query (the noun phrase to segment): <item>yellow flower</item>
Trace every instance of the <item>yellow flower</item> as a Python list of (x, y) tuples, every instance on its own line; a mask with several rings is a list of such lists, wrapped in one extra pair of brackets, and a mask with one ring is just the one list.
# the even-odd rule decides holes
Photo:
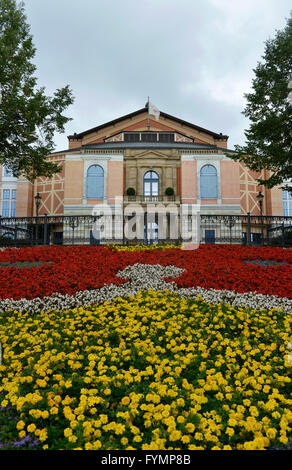
[(283, 435), (281, 437), (280, 435), (279, 441), (284, 444), (287, 444), (288, 440), (287, 436)]
[(35, 423), (34, 425), (33, 423), (27, 426), (27, 431), (30, 433), (34, 432), (36, 429)]
[(227, 427), (225, 433), (226, 431), (226, 435), (227, 433), (231, 438), (234, 434), (234, 429), (229, 427)]
[(96, 450), (100, 449), (102, 445), (100, 441), (101, 440), (97, 440), (95, 441), (94, 441), (93, 445), (93, 449)]
[(130, 428), (131, 432), (135, 435), (139, 434), (140, 432), (139, 428), (138, 428), (135, 426), (131, 426)]
[(125, 425), (118, 423), (117, 423), (114, 430), (117, 435), (119, 434), (123, 434), (125, 430)]
[(277, 433), (276, 429), (272, 428), (268, 428), (266, 431), (266, 435), (269, 439), (273, 439), (275, 438)]
[(39, 435), (39, 439), (41, 442), (46, 440), (48, 436), (46, 428), (45, 428), (41, 430)]
[(255, 416), (255, 417), (259, 416), (259, 414), (257, 408), (255, 406), (251, 406), (249, 409), (251, 416)]
[(66, 428), (64, 431), (64, 436), (68, 438), (71, 434), (72, 436), (72, 429), (70, 428)]
[(185, 427), (186, 429), (189, 433), (193, 433), (195, 429), (195, 425), (192, 423), (187, 423)]
[(32, 409), (29, 412), (29, 414), (33, 417), (37, 419), (41, 417), (42, 416), (42, 412), (40, 410)]
[(233, 427), (237, 425), (237, 423), (235, 419), (231, 418), (229, 418), (228, 423), (229, 426)]
[(185, 418), (184, 417), (180, 415), (180, 416), (177, 417), (177, 422), (180, 423), (180, 424), (185, 422)]
[(178, 399), (177, 400), (177, 405), (181, 407), (185, 406), (185, 402), (184, 399), (180, 398)]
[[(0, 392), (3, 407), (11, 405), (19, 415), (18, 432), (22, 435), (31, 432), (42, 439), (46, 449), (49, 431), (35, 428), (44, 425), (43, 419), (50, 420), (50, 426), (60, 428), (68, 447), (96, 450), (102, 448), (139, 448), (164, 450), (218, 448), (225, 449), (266, 449), (275, 438), (286, 443), (292, 420), (291, 401), (286, 384), (292, 380), (284, 374), (286, 349), (292, 324), (292, 315), (278, 315), (278, 311), (256, 310), (207, 303), (201, 298), (195, 301), (167, 292), (162, 293), (149, 290), (127, 298), (121, 298), (95, 305), (47, 313), (41, 312), (36, 316), (30, 313), (9, 312), (9, 321), (0, 323), (0, 335), (6, 345), (7, 365), (0, 367)], [(189, 381), (183, 378), (184, 367), (193, 368), (194, 378)], [(24, 357), (17, 349), (20, 344), (31, 344)], [(210, 397), (215, 396), (222, 404), (214, 411)], [(271, 332), (270, 344), (283, 346), (266, 346), (265, 329)], [(127, 390), (117, 398), (110, 390), (123, 390)], [(257, 400), (260, 388), (265, 395), (265, 399)], [(81, 389), (71, 387), (76, 378)], [(202, 360), (196, 365), (198, 350)], [(111, 337), (120, 339), (112, 344)], [(236, 443), (232, 443), (236, 428)], [(27, 377), (27, 370), (32, 370), (31, 376)], [(239, 331), (239, 335), (232, 334), (232, 330)], [(234, 403), (234, 395), (238, 396), (238, 402)], [(68, 380), (68, 367), (72, 369)], [(140, 386), (143, 382), (144, 386), (142, 394)]]
[(122, 401), (121, 399), (121, 404), (124, 405), (129, 405), (130, 401), (129, 397), (125, 396), (127, 397), (123, 397)]
[(37, 379), (36, 382), (36, 384), (40, 387), (46, 387), (47, 383), (45, 380), (41, 379)]
[(17, 429), (20, 430), (21, 430), (25, 427), (25, 423), (23, 421), (19, 421), (16, 426)]
[(182, 434), (181, 431), (177, 430), (175, 430), (171, 432), (169, 436), (169, 440), (171, 441), (175, 441), (180, 440)]

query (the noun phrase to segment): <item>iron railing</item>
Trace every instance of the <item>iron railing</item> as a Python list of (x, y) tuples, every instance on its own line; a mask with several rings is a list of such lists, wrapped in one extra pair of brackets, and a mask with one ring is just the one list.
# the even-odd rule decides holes
[[(90, 245), (114, 243), (130, 244), (141, 243), (173, 243), (177, 244), (189, 240), (183, 236), (178, 228), (178, 236), (171, 236), (168, 230), (162, 238), (154, 222), (151, 230), (143, 229), (142, 236), (129, 238), (125, 232), (125, 227), (131, 217), (120, 214), (118, 215), (104, 215), (104, 222), (105, 228), (99, 226), (99, 231), (94, 230), (99, 217), (92, 215), (59, 215), (55, 216), (47, 215), (36, 217), (0, 218), (0, 246), (5, 247), (13, 246), (13, 247), (56, 244), (63, 245)], [(292, 217), (280, 216), (254, 216), (249, 214), (243, 215), (210, 215), (200, 214), (200, 243), (255, 245), (266, 245), (292, 247)], [(179, 215), (177, 221), (179, 228), (182, 221)]]
[(161, 202), (165, 203), (169, 202), (180, 203), (180, 196), (174, 195), (131, 195), (127, 195), (125, 196), (124, 197), (124, 203), (154, 203)]

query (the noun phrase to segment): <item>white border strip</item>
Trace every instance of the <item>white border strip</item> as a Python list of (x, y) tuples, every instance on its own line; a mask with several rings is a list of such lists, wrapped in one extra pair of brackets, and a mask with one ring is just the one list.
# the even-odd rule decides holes
[(27, 312), (47, 312), (53, 310), (65, 310), (112, 301), (119, 297), (135, 296), (142, 290), (147, 290), (151, 289), (158, 292), (163, 292), (168, 291), (180, 295), (183, 299), (188, 297), (196, 299), (198, 295), (205, 301), (212, 304), (221, 302), (234, 307), (241, 307), (255, 309), (259, 310), (264, 309), (272, 310), (273, 309), (281, 310), (286, 313), (292, 313), (292, 299), (285, 298), (281, 298), (277, 296), (260, 294), (255, 292), (239, 293), (233, 291), (227, 290), (206, 289), (201, 287), (185, 288), (178, 288), (174, 281), (170, 282), (165, 282), (162, 278), (178, 277), (183, 271), (182, 269), (174, 266), (149, 265), (135, 264), (126, 268), (116, 275), (131, 281), (119, 286), (112, 284), (106, 285), (99, 289), (79, 291), (74, 295), (64, 295), (56, 293), (43, 298), (25, 299), (24, 298), (19, 300), (7, 299), (0, 300), (0, 313), (15, 310), (22, 313)]

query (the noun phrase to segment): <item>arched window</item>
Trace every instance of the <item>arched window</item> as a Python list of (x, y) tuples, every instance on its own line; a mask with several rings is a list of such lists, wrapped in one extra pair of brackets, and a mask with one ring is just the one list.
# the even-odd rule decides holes
[(218, 197), (218, 183), (217, 172), (216, 168), (212, 165), (207, 164), (202, 167), (200, 171), (200, 194), (202, 199), (206, 198), (213, 199), (217, 199)]
[(158, 196), (159, 194), (159, 178), (158, 174), (154, 171), (149, 171), (145, 173), (144, 178), (144, 187), (143, 192), (144, 190), (144, 196)]
[(104, 197), (104, 171), (102, 167), (98, 165), (93, 165), (88, 168), (87, 173), (87, 198), (92, 199), (103, 199)]

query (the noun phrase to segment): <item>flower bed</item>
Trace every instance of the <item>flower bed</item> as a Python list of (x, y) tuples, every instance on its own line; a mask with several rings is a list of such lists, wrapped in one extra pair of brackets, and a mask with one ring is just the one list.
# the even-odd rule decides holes
[[(6, 263), (0, 270), (0, 342), (3, 348), (3, 362), (0, 366), (0, 448), (67, 449), (169, 449), (261, 449), (287, 447), (292, 425), (291, 375), (292, 363), (290, 352), (292, 319), (292, 251), (278, 248), (260, 248), (205, 245), (194, 251), (183, 251), (176, 247), (135, 251), (133, 247), (119, 251), (114, 247), (46, 247), (6, 250), (0, 254), (0, 263)], [(278, 262), (268, 266), (245, 263), (253, 260)]]
[[(8, 249), (0, 254), (0, 262), (42, 261), (53, 262), (39, 267), (24, 268), (20, 269), (14, 266), (0, 268), (0, 299), (10, 298), (14, 299), (43, 297), (56, 293), (71, 295), (79, 291), (94, 289), (111, 284), (119, 285), (124, 282), (121, 278), (117, 278), (116, 274), (127, 266), (137, 263), (154, 264), (158, 263), (163, 266), (172, 265), (182, 268), (185, 272), (175, 281), (179, 287), (194, 287), (199, 286), (206, 289), (225, 289), (241, 293), (246, 292), (254, 292), (288, 298), (292, 298), (292, 251), (276, 248), (235, 247), (226, 245), (201, 245), (199, 249), (192, 251), (184, 251), (177, 248), (161, 250), (127, 251), (120, 252), (114, 249), (103, 247), (54, 247), (25, 248), (17, 250)], [(255, 259), (279, 261), (288, 263), (284, 265), (264, 267), (243, 262)]]
[(38, 317), (16, 312), (4, 314), (0, 326), (0, 334), (6, 358), (0, 369), (3, 377), (0, 389), (2, 408), (12, 407), (18, 415), (17, 423), (10, 421), (9, 433), (10, 441), (35, 442), (35, 448), (54, 449), (144, 449), (265, 449), (287, 443), (292, 422), (291, 377), (291, 365), (287, 360), (289, 341), (291, 337), (292, 316), (279, 311), (255, 311), (208, 304), (202, 300), (181, 299), (177, 294), (149, 292), (140, 293), (134, 297), (93, 306), (59, 312), (39, 313)]
[(111, 301), (117, 298), (136, 295), (142, 290), (154, 289), (158, 292), (170, 291), (177, 293), (184, 298), (192, 297), (197, 298), (198, 294), (203, 299), (210, 303), (223, 303), (235, 306), (270, 310), (276, 308), (288, 313), (292, 312), (292, 299), (285, 298), (274, 295), (266, 295), (249, 292), (240, 294), (234, 291), (213, 289), (207, 289), (199, 287), (187, 288), (179, 288), (173, 278), (178, 278), (185, 270), (174, 266), (163, 266), (156, 264), (141, 264), (137, 263), (129, 266), (117, 273), (117, 278), (126, 281), (119, 285), (111, 284), (105, 285), (100, 288), (88, 290), (82, 290), (70, 295), (57, 293), (46, 297), (30, 299), (21, 299), (17, 300), (9, 299), (0, 300), (0, 312), (13, 311), (37, 313), (40, 311), (47, 312), (51, 310), (62, 310), (72, 308), (77, 308), (84, 305), (93, 305), (101, 303), (105, 301)]

